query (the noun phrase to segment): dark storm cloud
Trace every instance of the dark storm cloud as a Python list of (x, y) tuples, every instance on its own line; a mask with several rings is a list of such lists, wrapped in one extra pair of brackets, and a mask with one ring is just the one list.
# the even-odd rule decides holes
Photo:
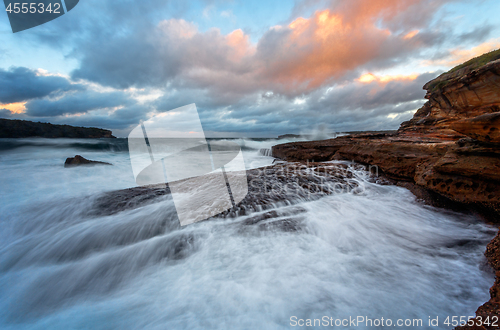
[(164, 95), (153, 102), (156, 109), (160, 112), (168, 111), (192, 103), (196, 103), (198, 109), (202, 111), (206, 109), (213, 109), (222, 108), (230, 106), (236, 106), (241, 103), (247, 104), (246, 100), (250, 99), (254, 102), (254, 94), (242, 95), (237, 97), (232, 94), (222, 94), (215, 97), (205, 88), (186, 88), (188, 87), (172, 90), (168, 90)]
[(29, 101), (26, 105), (26, 114), (35, 117), (45, 117), (58, 116), (68, 114), (79, 114), (88, 112), (93, 110), (107, 108), (129, 105), (133, 102), (128, 96), (121, 92), (102, 93), (91, 91), (82, 92), (69, 93), (60, 98), (55, 100), (49, 99), (40, 99)]
[(23, 67), (13, 67), (7, 70), (0, 69), (0, 103), (6, 104), (26, 101), (47, 96), (53, 93), (74, 90), (80, 90), (84, 88), (80, 85), (76, 84), (71, 84), (65, 77), (36, 75), (38, 74), (34, 71)]
[(323, 98), (316, 98), (319, 100), (316, 103), (318, 107), (322, 107), (327, 104), (338, 108), (350, 110), (367, 110), (383, 106), (394, 105), (401, 103), (417, 100), (422, 100), (426, 92), (421, 88), (425, 83), (435, 78), (439, 74), (435, 73), (426, 73), (419, 75), (415, 80), (394, 80), (389, 82), (385, 85), (378, 82), (374, 82), (367, 84), (359, 84), (347, 86), (343, 88), (335, 88)]
[(96, 82), (100, 84), (111, 86), (118, 88), (127, 88), (131, 86), (165, 86), (170, 77), (174, 76), (178, 69), (175, 58), (162, 57), (161, 51), (150, 39), (147, 34), (143, 35), (139, 34), (134, 36), (134, 38), (124, 38), (116, 37), (102, 45), (93, 43), (86, 45), (80, 56), (81, 60), (80, 68), (73, 71), (72, 77), (78, 79), (85, 79)]
[[(204, 129), (208, 131), (254, 133), (264, 136), (270, 136), (274, 134), (307, 132), (322, 123), (331, 131), (342, 131), (372, 129), (397, 129), (402, 121), (410, 119), (414, 111), (423, 105), (425, 91), (421, 88), (427, 81), (436, 77), (440, 72), (423, 74), (413, 79), (398, 79), (385, 83), (375, 81), (366, 84), (358, 82), (318, 89), (297, 99), (277, 94), (270, 95), (262, 94), (252, 94), (233, 104), (222, 107), (208, 104), (197, 105)], [(162, 104), (169, 104), (169, 98), (165, 95), (162, 99)], [(187, 99), (193, 95), (192, 91), (183, 96)]]
[[(86, 41), (93, 39), (100, 43), (114, 39), (118, 35), (123, 35), (147, 27), (155, 26), (167, 14), (176, 17), (181, 17), (187, 10), (190, 4), (186, 1), (156, 0), (139, 1), (133, 0), (88, 0), (80, 1), (77, 7), (68, 14), (61, 17), (40, 29), (31, 30), (27, 37), (36, 42), (40, 42), (57, 47), (68, 46), (69, 39), (76, 46), (74, 52), (76, 56)], [(64, 37), (61, 37), (61, 31), (64, 31)]]
[(485, 26), (481, 26), (477, 27), (471, 31), (458, 36), (457, 41), (461, 43), (470, 42), (482, 42), (488, 39), (492, 32), (494, 28), (493, 26), (489, 25), (483, 25)]
[(0, 118), (9, 118), (13, 117), (13, 114), (7, 109), (0, 109)]
[[(115, 132), (129, 128), (132, 128), (139, 124), (141, 120), (148, 120), (146, 113), (153, 110), (150, 106), (136, 103), (116, 110), (111, 113), (101, 113), (89, 112), (83, 113), (78, 116), (44, 116), (36, 117), (36, 121), (45, 121), (57, 124), (65, 124), (77, 126), (96, 127), (111, 129)], [(125, 133), (118, 136), (127, 136), (127, 131)]]
[(202, 33), (191, 23), (181, 20), (172, 19), (160, 23), (158, 27), (140, 29), (129, 35), (116, 36), (111, 40), (99, 40), (93, 39), (88, 41), (77, 56), (81, 61), (80, 67), (72, 72), (73, 78), (87, 79), (101, 84), (119, 88), (136, 87), (157, 87), (198, 88), (203, 87), (215, 90), (222, 93), (227, 90), (244, 93), (254, 90), (255, 79), (243, 81), (244, 75), (252, 71), (251, 62), (244, 63), (231, 60), (237, 51), (229, 43), (227, 36), (223, 35), (217, 30), (211, 30)]
[(400, 111), (406, 111), (410, 109), (394, 109), (397, 105), (417, 101), (424, 101), (425, 91), (421, 88), (426, 82), (436, 77), (440, 72), (421, 74), (413, 80), (407, 79), (394, 80), (387, 83), (381, 83), (377, 81), (369, 83), (354, 83), (341, 86), (332, 86), (332, 88), (323, 88), (303, 96), (304, 105), (294, 103), (294, 99), (289, 99), (282, 96), (277, 96), (264, 100), (256, 98), (249, 98), (230, 107), (233, 112), (224, 114), (222, 118), (229, 118), (250, 120), (254, 119), (258, 121), (262, 118), (276, 115), (275, 121), (279, 117), (289, 119), (295, 116), (301, 118), (309, 112), (313, 118), (325, 113), (335, 114), (341, 111), (356, 112), (364, 113), (374, 109), (385, 109), (385, 115)]

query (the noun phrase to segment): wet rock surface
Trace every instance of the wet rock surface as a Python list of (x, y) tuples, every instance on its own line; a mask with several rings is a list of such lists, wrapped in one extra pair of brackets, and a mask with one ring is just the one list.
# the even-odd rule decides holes
[(426, 84), (428, 102), (415, 114), (412, 120), (402, 123), (398, 132), (393, 134), (356, 134), (323, 141), (297, 142), (274, 146), (272, 150), (273, 156), (289, 161), (309, 161), (348, 160), (377, 167), (384, 174), (394, 180), (414, 183), (433, 192), (457, 202), (485, 209), (490, 216), (490, 220), (500, 223), (500, 145), (497, 141), (500, 122), (500, 60), (495, 60), (475, 69), (466, 69), (460, 74), (445, 74)]
[[(238, 216), (247, 215), (272, 209), (275, 210), (244, 221), (245, 225), (260, 223), (263, 218), (268, 219), (282, 217), (275, 209), (279, 206), (284, 206), (298, 203), (304, 201), (316, 200), (324, 196), (339, 193), (358, 193), (361, 188), (349, 167), (353, 166), (358, 169), (365, 168), (365, 166), (352, 164), (312, 163), (288, 163), (274, 165), (247, 171), (248, 193), (244, 199), (233, 207), (212, 218), (234, 218)], [(164, 200), (169, 199), (170, 191), (167, 184), (143, 186), (105, 193), (95, 198), (89, 214), (93, 216), (112, 215), (127, 210), (131, 210)]]

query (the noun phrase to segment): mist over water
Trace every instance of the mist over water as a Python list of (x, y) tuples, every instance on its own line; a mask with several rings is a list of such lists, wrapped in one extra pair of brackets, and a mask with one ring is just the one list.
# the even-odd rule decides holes
[[(409, 191), (400, 187), (380, 185), (365, 179), (367, 173), (356, 171), (356, 176), (363, 188), (360, 194), (344, 193), (336, 194), (313, 201), (278, 207), (278, 216), (301, 220), (304, 225), (296, 232), (242, 225), (252, 214), (230, 219), (217, 219), (180, 227), (172, 200), (166, 195), (150, 205), (109, 215), (101, 214), (94, 209), (94, 200), (103, 192), (136, 186), (127, 150), (121, 140), (33, 140), (0, 140), (0, 329), (289, 329), (291, 315), (302, 319), (327, 317), (342, 318), (361, 316), (396, 319), (421, 318), (426, 326), (428, 317), (469, 316), (489, 297), (488, 290), (494, 278), (482, 253), (496, 231), (472, 216), (421, 205)], [(272, 164), (273, 158), (260, 155), (259, 149), (272, 147), (276, 140), (240, 140), (247, 169)], [(76, 154), (95, 160), (110, 162), (115, 166), (63, 168), (64, 160)]]

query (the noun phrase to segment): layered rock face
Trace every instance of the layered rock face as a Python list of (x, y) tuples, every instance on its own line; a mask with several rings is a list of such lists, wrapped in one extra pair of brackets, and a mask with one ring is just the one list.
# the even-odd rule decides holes
[[(479, 210), (490, 221), (500, 224), (500, 58), (500, 50), (474, 59), (431, 81), (424, 86), (427, 91), (426, 97), (429, 101), (415, 113), (413, 119), (403, 123), (396, 134), (356, 134), (328, 140), (320, 141), (290, 143), (276, 146), (272, 149), (273, 156), (290, 161), (315, 161), (348, 160), (377, 167), (381, 173), (403, 186), (410, 188), (418, 197), (428, 201), (429, 196), (433, 199), (444, 198), (459, 205)], [(497, 275), (494, 286), (490, 289), (491, 299), (477, 310), (476, 315), (484, 320), (488, 317), (500, 317), (500, 234), (489, 244), (485, 254)], [(482, 325), (460, 327), (460, 329), (492, 329), (494, 328)], [(484, 64), (485, 60), (491, 60)]]
[(477, 116), (477, 117), (460, 120), (457, 121), (452, 124), (452, 128), (456, 131), (480, 141), (487, 142), (500, 143), (500, 112), (496, 112)]
[[(467, 135), (481, 141), (490, 142), (500, 142), (498, 130), (500, 126), (500, 58), (464, 75), (445, 74), (427, 83), (423, 88), (428, 91), (425, 97), (430, 100), (414, 115), (412, 120), (402, 123), (399, 132), (403, 134), (424, 134), (451, 140)], [(492, 121), (492, 117), (497, 119)]]

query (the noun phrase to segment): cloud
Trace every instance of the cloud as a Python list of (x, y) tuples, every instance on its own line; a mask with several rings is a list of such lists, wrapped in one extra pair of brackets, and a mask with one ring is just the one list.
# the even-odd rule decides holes
[(425, 64), (430, 65), (440, 65), (448, 67), (453, 67), (483, 54), (500, 48), (500, 38), (496, 38), (480, 44), (476, 46), (469, 49), (459, 48), (453, 49), (447, 52), (437, 59), (428, 61), (425, 61)]
[[(77, 55), (81, 64), (72, 74), (73, 79), (86, 79), (117, 88), (140, 87), (173, 88), (206, 88), (216, 97), (230, 93), (235, 99), (260, 90), (270, 90), (293, 97), (345, 78), (347, 74), (355, 74), (366, 66), (372, 70), (393, 65), (397, 61), (407, 60), (408, 54), (414, 55), (441, 40), (441, 34), (418, 29), (433, 17), (434, 11), (446, 1), (410, 0), (395, 0), (379, 1), (355, 0), (329, 3), (331, 8), (315, 12), (310, 18), (297, 18), (288, 25), (269, 29), (256, 44), (252, 44), (248, 35), (238, 29), (224, 36), (217, 28), (201, 33), (195, 25), (181, 19), (164, 20), (154, 27), (147, 25), (111, 39), (96, 38), (87, 40)], [(417, 17), (408, 20), (408, 16)]]
[[(342, 131), (364, 129), (394, 129), (398, 127), (401, 120), (409, 119), (413, 111), (422, 105), (424, 92), (421, 88), (424, 83), (435, 77), (439, 73), (431, 73), (414, 76), (383, 76), (372, 74), (373, 80), (356, 79), (348, 83), (341, 83), (319, 88), (307, 94), (292, 98), (282, 94), (270, 92), (260, 92), (248, 93), (236, 100), (213, 98), (206, 88), (185, 88), (167, 91), (159, 98), (145, 98), (138, 102), (137, 97), (142, 97), (141, 91), (109, 91), (105, 92), (94, 89), (66, 92), (56, 98), (48, 97), (29, 101), (25, 104), (26, 112), (20, 117), (83, 126), (94, 126), (112, 129), (120, 136), (126, 136), (129, 130), (140, 122), (159, 112), (167, 111), (192, 102), (195, 98), (204, 129), (211, 132), (237, 132), (241, 135), (266, 136), (292, 132), (298, 133), (315, 127), (320, 123), (326, 123), (329, 130)], [(5, 110), (0, 113), (5, 117), (12, 117), (11, 111)]]
[(26, 101), (47, 96), (51, 94), (73, 90), (81, 90), (83, 87), (77, 84), (72, 84), (67, 78), (56, 76), (50, 76), (44, 75), (39, 72), (22, 67), (12, 67), (8, 70), (0, 69), (0, 103), (8, 104)]
[(106, 109), (117, 110), (112, 108), (122, 107), (134, 103), (127, 95), (122, 92), (113, 92), (103, 93), (91, 91), (82, 92), (68, 93), (57, 99), (52, 99), (48, 98), (32, 100), (26, 103), (26, 115), (37, 117), (44, 116), (58, 116), (70, 114), (80, 114), (99, 109)]
[(13, 113), (9, 110), (4, 108), (0, 108), (0, 118), (9, 118), (13, 117)]
[[(333, 130), (394, 129), (424, 103), (422, 86), (438, 74), (384, 74), (380, 72), (397, 72), (395, 66), (435, 56), (434, 61), (453, 61), (464, 55), (459, 48), (454, 54), (442, 50), (451, 42), (475, 42), (491, 32), (493, 27), (488, 26), (457, 33), (437, 19), (437, 10), (450, 0), (386, 0), (380, 1), (358, 0), (297, 0), (291, 19), (269, 29), (256, 41), (240, 28), (226, 34), (215, 28), (201, 31), (196, 24), (179, 18), (181, 14), (172, 14), (178, 18), (163, 19), (164, 11), (173, 7), (175, 2), (159, 0), (134, 4), (134, 11), (130, 11), (131, 0), (105, 2), (89, 0), (79, 5), (81, 12), (72, 22), (63, 17), (46, 29), (65, 30), (74, 50), (67, 55), (78, 60), (79, 67), (71, 73), (71, 78), (48, 76), (28, 69), (18, 76), (32, 77), (12, 86), (27, 86), (24, 91), (14, 88), (3, 96), (0, 88), (0, 109), (18, 102), (26, 102), (25, 116), (49, 119), (54, 122), (114, 129), (126, 135), (127, 130), (150, 116), (194, 102), (198, 107), (205, 130), (216, 132), (237, 132), (270, 136), (279, 133), (299, 132), (325, 122)], [(28, 37), (59, 47), (60, 41), (36, 31)], [(9, 71), (0, 71), (0, 87), (13, 78), (1, 80)], [(206, 9), (218, 1), (205, 1)], [(174, 12), (182, 13), (182, 5)]]
[(11, 113), (14, 114), (20, 114), (25, 112), (26, 108), (25, 106), (26, 102), (19, 102), (15, 103), (5, 104), (0, 104), (0, 109), (7, 110)]
[(471, 42), (475, 43), (480, 42), (484, 42), (490, 36), (492, 32), (494, 27), (490, 25), (483, 25), (475, 28), (472, 31), (464, 33), (457, 38), (458, 43), (462, 44), (467, 42)]
[[(276, 134), (299, 132), (316, 127), (320, 123), (325, 123), (329, 129), (339, 131), (365, 129), (397, 129), (401, 121), (410, 119), (413, 113), (425, 102), (423, 84), (437, 76), (440, 72), (417, 75), (405, 76), (378, 77), (369, 82), (356, 81), (320, 88), (306, 95), (291, 99), (283, 95), (269, 92), (250, 94), (231, 104), (222, 105), (210, 102), (210, 98), (202, 97), (202, 102), (197, 104), (204, 129), (208, 131), (251, 133), (269, 137), (271, 131)], [(195, 90), (186, 91), (182, 90), (159, 99), (165, 110), (171, 109), (184, 104), (190, 97), (207, 96), (201, 92), (197, 95)]]

